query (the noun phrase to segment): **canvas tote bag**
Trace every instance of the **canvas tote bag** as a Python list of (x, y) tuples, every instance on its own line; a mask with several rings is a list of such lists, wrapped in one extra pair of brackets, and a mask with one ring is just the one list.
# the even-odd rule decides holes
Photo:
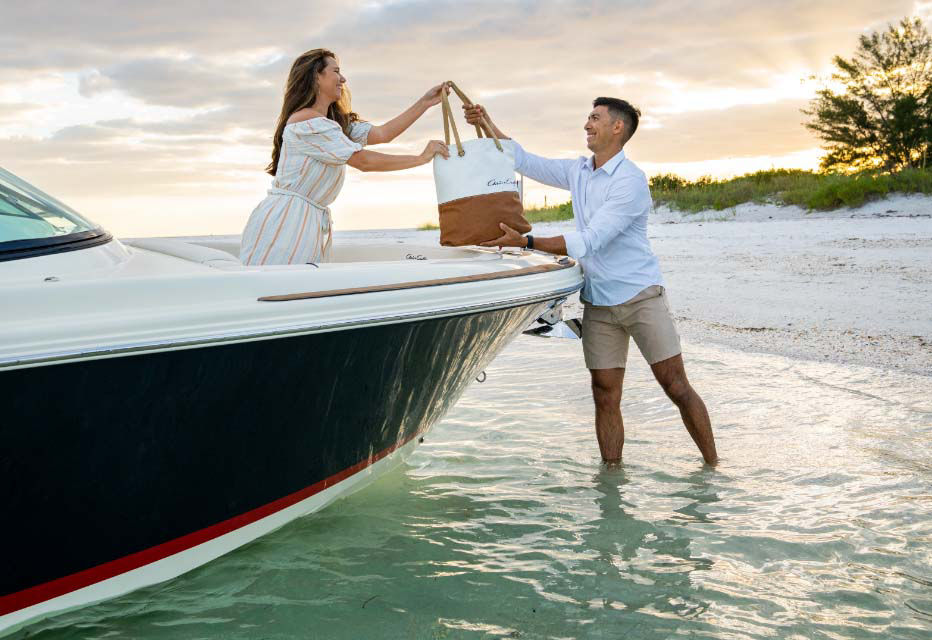
[[(441, 91), (445, 141), (449, 146), (451, 128), (455, 139), (456, 149), (450, 148), (450, 158), (434, 157), (433, 168), (438, 201), (440, 236), (440, 245), (451, 246), (473, 245), (496, 239), (503, 234), (499, 224), (503, 222), (520, 233), (528, 233), (532, 228), (524, 217), (515, 176), (514, 150), (510, 140), (498, 140), (487, 121), (482, 123), (490, 137), (483, 138), (480, 126), (476, 124), (477, 139), (464, 142), (460, 139), (446, 93)], [(451, 82), (451, 87), (466, 105), (471, 105), (469, 99)]]

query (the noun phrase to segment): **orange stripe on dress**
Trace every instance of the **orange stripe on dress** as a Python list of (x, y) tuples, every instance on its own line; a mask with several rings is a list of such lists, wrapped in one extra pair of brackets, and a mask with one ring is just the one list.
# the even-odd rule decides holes
[[(296, 241), (295, 246), (289, 259), (289, 264), (291, 264), (292, 259), (294, 256), (300, 243), (301, 233), (303, 232), (308, 212), (306, 209), (304, 221), (302, 221), (301, 232), (299, 232), (298, 237)], [(314, 183), (306, 192), (309, 196), (313, 196), (313, 191), (318, 185), (326, 172), (326, 164), (325, 167), (318, 176)], [(310, 208), (310, 205), (306, 203), (306, 206)], [(306, 158), (306, 163), (309, 158)]]
[(318, 223), (315, 239), (315, 244), (312, 251), (311, 255), (309, 257), (309, 262), (319, 262), (319, 259), (317, 257), (317, 250), (320, 243), (321, 235), (321, 228)]
[(311, 157), (306, 155), (304, 160), (299, 171), (298, 183), (300, 187), (300, 181), (305, 179), (307, 177), (306, 173), (307, 165)]
[(342, 168), (335, 168), (336, 175), (333, 184), (329, 188), (325, 194), (320, 197), (321, 203), (325, 203), (331, 195), (336, 188), (338, 186), (342, 185), (343, 179)]
[(291, 264), (295, 254), (300, 244), (303, 233), (307, 220), (310, 209), (310, 205), (306, 204), (305, 211), (301, 226), (297, 235), (294, 247), (292, 252), (288, 260), (288, 264)]
[(326, 164), (318, 175), (316, 180), (315, 180), (314, 184), (305, 191), (308, 197), (312, 197), (314, 189), (317, 187), (323, 177), (326, 173)]
[(280, 223), (263, 257), (260, 262), (260, 265), (264, 265), (274, 245), (287, 218), (288, 213), (295, 198), (289, 198), (289, 202), (283, 214), (282, 215)]
[(343, 162), (341, 158), (332, 152), (314, 143), (309, 141), (305, 141), (306, 143), (331, 156), (335, 159)]
[(332, 219), (331, 219), (328, 227), (328, 231), (327, 240), (324, 248), (322, 251), (321, 260), (326, 253), (329, 249), (332, 243)]
[[(341, 132), (342, 136), (342, 139), (338, 140), (337, 143), (344, 147), (349, 147), (352, 151), (351, 155), (357, 151), (357, 150), (353, 148), (352, 144), (362, 144), (360, 143), (356, 143)], [(328, 142), (334, 142), (324, 134), (320, 132), (321, 137), (322, 137)]]
[[(305, 140), (305, 142), (330, 155), (335, 159), (343, 161), (339, 156), (324, 148), (317, 145), (309, 140)], [(332, 142), (331, 138), (330, 138), (324, 133), (315, 129), (311, 124), (311, 128), (313, 132), (321, 137), (328, 142)]]
[(260, 227), (259, 231), (257, 235), (255, 244), (246, 261), (247, 265), (251, 264), (252, 258), (260, 243), (261, 237), (268, 219), (271, 213), (275, 208), (273, 204), (267, 212)]

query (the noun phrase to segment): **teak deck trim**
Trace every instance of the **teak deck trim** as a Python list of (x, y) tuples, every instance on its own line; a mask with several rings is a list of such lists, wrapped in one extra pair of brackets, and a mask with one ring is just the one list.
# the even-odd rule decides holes
[(565, 269), (573, 266), (577, 263), (569, 258), (564, 258), (554, 263), (497, 272), (428, 280), (406, 282), (363, 287), (307, 292), (259, 297), (257, 301), (270, 302), (277, 302), (342, 296), (349, 295), (410, 289), (485, 281), (517, 277)]

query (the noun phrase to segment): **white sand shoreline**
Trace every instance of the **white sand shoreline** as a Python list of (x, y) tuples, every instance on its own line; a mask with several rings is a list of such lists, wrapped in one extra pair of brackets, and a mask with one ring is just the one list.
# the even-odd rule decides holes
[[(660, 207), (651, 217), (649, 233), (653, 249), (657, 253), (688, 354), (688, 343), (706, 341), (744, 350), (818, 361), (856, 364), (932, 376), (932, 196), (894, 196), (853, 209), (809, 213), (798, 207), (747, 204), (728, 210), (685, 214)], [(534, 231), (544, 236), (572, 227), (572, 222), (537, 224)]]

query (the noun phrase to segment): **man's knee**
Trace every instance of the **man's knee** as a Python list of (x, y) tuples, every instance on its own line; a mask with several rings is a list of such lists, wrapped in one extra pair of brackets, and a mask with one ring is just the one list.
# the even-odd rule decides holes
[(598, 407), (607, 409), (616, 408), (620, 405), (623, 374), (623, 369), (619, 370), (591, 370), (592, 376), (592, 392), (594, 401)]
[(597, 406), (608, 409), (620, 406), (621, 396), (621, 390), (603, 387), (593, 384), (592, 389), (593, 398)]
[(668, 379), (659, 381), (667, 396), (675, 403), (679, 405), (687, 402), (691, 392), (691, 388), (687, 379), (685, 376), (673, 376)]

